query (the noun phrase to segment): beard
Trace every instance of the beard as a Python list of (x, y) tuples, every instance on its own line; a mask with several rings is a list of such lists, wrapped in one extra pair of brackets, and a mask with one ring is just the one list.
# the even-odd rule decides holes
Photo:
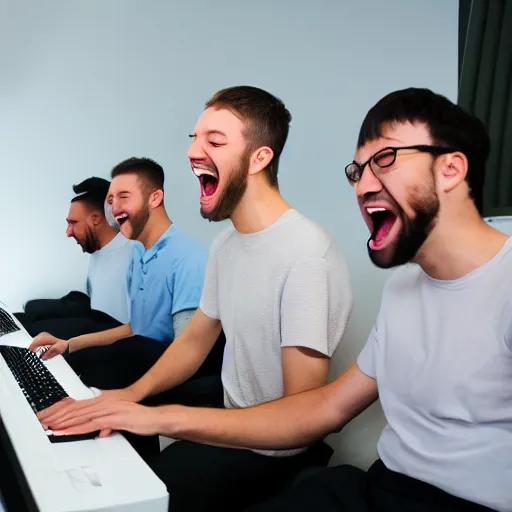
[(135, 240), (139, 238), (147, 223), (150, 215), (150, 210), (148, 205), (145, 203), (138, 212), (134, 214), (130, 215), (129, 220), (132, 230), (130, 237), (131, 240)]
[(75, 238), (82, 248), (83, 252), (90, 254), (92, 254), (101, 248), (98, 238), (91, 228), (87, 226), (83, 240)]
[(237, 167), (232, 173), (230, 178), (215, 207), (210, 212), (206, 212), (202, 207), (200, 211), (202, 217), (212, 222), (220, 222), (229, 219), (240, 202), (246, 190), (248, 181), (248, 175), (250, 155), (250, 151), (246, 151), (242, 156)]
[(415, 213), (414, 219), (406, 216), (402, 210), (400, 214), (400, 218), (402, 222), (402, 228), (395, 245), (394, 251), (390, 258), (386, 259), (385, 255), (380, 251), (373, 251), (368, 244), (369, 256), (373, 264), (380, 268), (386, 269), (406, 264), (413, 260), (419, 250), (427, 239), (435, 225), (439, 211), (440, 205), (438, 196), (435, 190), (434, 182), (432, 179), (432, 184), (427, 193), (423, 197), (412, 199), (410, 204)]

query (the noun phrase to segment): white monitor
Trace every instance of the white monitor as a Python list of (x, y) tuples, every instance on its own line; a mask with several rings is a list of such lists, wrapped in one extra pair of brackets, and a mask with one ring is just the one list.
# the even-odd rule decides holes
[(501, 231), (507, 234), (512, 236), (512, 216), (502, 216), (498, 217), (489, 217), (484, 219), (488, 224)]

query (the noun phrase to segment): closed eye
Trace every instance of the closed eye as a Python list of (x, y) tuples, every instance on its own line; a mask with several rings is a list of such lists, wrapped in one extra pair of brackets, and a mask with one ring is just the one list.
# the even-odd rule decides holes
[(209, 141), (209, 144), (212, 146), (217, 148), (224, 145), (224, 144), (217, 143)]

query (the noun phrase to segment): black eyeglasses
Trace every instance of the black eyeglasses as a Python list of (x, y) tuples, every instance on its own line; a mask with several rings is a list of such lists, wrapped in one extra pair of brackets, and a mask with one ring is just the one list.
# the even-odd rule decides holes
[(451, 153), (457, 151), (453, 148), (428, 145), (415, 145), (403, 147), (387, 147), (380, 150), (371, 157), (363, 164), (359, 164), (354, 161), (345, 167), (345, 173), (348, 180), (353, 186), (360, 181), (365, 168), (369, 163), (370, 169), (378, 179), (380, 173), (394, 164), (399, 150), (414, 150), (430, 154), (434, 156), (439, 156), (443, 154)]

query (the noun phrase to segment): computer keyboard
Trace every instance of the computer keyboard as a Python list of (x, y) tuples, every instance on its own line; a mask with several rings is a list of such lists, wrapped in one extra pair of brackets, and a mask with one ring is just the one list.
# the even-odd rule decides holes
[[(69, 396), (45, 365), (33, 351), (25, 348), (9, 346), (0, 346), (0, 352), (28, 402), (35, 413), (37, 413), (49, 407), (64, 398)], [(97, 436), (99, 432), (93, 432), (88, 434), (80, 435), (59, 436), (50, 434), (48, 437), (51, 442), (62, 442), (93, 438)]]
[(21, 330), (17, 325), (14, 320), (4, 309), (0, 308), (0, 336), (12, 333)]

